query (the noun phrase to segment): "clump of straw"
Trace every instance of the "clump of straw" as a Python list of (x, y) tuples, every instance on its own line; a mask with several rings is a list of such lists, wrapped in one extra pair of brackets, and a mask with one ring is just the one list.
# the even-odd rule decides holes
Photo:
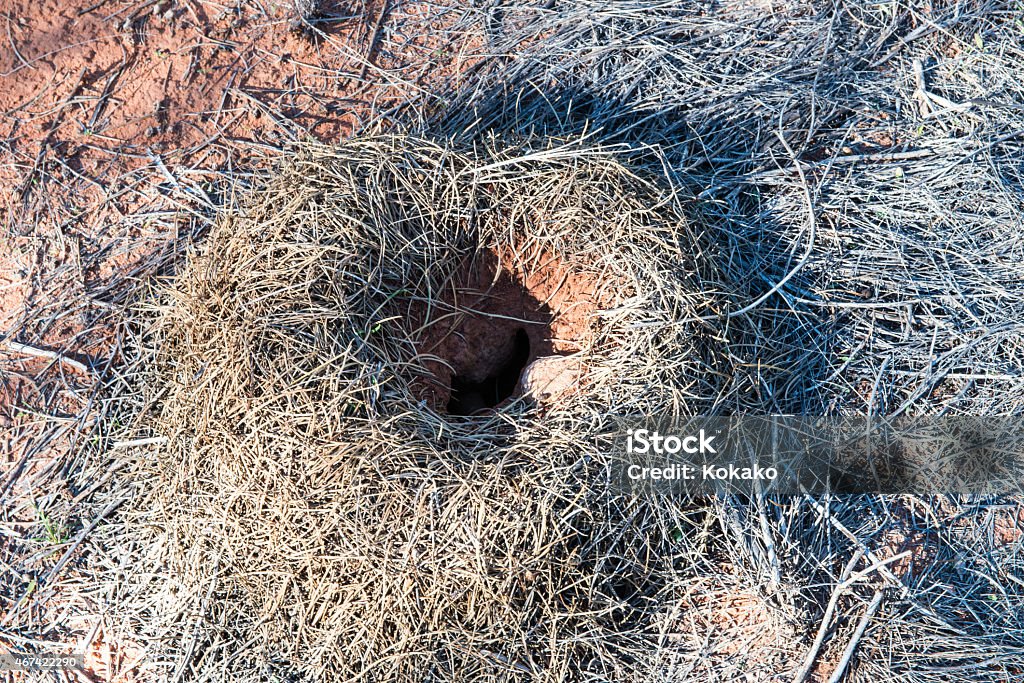
[[(150, 481), (147, 523), (167, 538), (166, 557), (183, 595), (207, 595), (216, 624), (203, 627), (203, 647), (252, 672), (253, 663), (297, 670), (312, 679), (422, 680), (538, 675), (544, 680), (620, 679), (650, 655), (662, 596), (675, 581), (672, 523), (655, 509), (612, 493), (594, 440), (614, 413), (698, 413), (713, 409), (726, 360), (705, 321), (716, 302), (698, 286), (715, 282), (709, 258), (699, 251), (672, 188), (630, 171), (607, 152), (571, 145), (461, 152), (421, 139), (385, 136), (301, 152), (239, 213), (223, 221), (167, 291), (151, 331), (153, 358), (149, 386), (157, 405), (145, 425), (168, 442), (134, 474)], [(452, 418), (418, 401), (410, 388), (430, 366), (415, 342), (422, 333), (413, 311), (442, 306), (462, 263), (489, 250), (512, 250), (529, 273), (528, 253), (551, 253), (614, 290), (600, 295), (612, 305), (596, 314), (579, 390), (544, 411), (521, 400), (476, 418)]]

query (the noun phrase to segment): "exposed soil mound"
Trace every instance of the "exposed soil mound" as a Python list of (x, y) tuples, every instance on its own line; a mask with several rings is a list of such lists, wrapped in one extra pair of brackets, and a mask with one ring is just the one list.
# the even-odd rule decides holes
[[(609, 415), (670, 410), (699, 412), (720, 394), (717, 343), (704, 327), (708, 308), (694, 276), (704, 268), (673, 193), (599, 151), (549, 146), (467, 154), (418, 139), (388, 137), (305, 151), (242, 211), (223, 221), (165, 294), (166, 304), (151, 327), (153, 415), (142, 420), (147, 434), (168, 439), (155, 458), (143, 459), (133, 477), (151, 481), (148, 528), (166, 542), (164, 558), (186, 595), (213, 594), (221, 620), (196, 647), (242, 671), (265, 665), (322, 680), (478, 680), (481, 675), (622, 679), (650, 647), (650, 625), (674, 571), (669, 539), (631, 532), (638, 517), (658, 514), (611, 494), (597, 437)], [(236, 635), (218, 640), (218, 627)]]

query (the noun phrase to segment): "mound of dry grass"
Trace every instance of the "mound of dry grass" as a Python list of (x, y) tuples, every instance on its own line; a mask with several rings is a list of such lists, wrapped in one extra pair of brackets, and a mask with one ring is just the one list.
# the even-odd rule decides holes
[[(487, 46), (447, 94), (429, 90), (409, 108), (426, 129), (466, 138), (461, 154), (422, 141), (357, 143), (300, 158), (206, 242), (143, 331), (142, 353), (105, 384), (115, 397), (97, 403), (97, 440), (170, 439), (163, 448), (82, 449), (60, 466), (76, 483), (71, 547), (58, 560), (85, 555), (80, 601), (146, 648), (159, 680), (269, 680), (291, 673), (329, 680), (506, 678), (706, 681), (775, 680), (1006, 681), (1024, 671), (1021, 501), (888, 496), (715, 500), (685, 508), (617, 498), (602, 480), (591, 435), (615, 409), (823, 414), (1019, 414), (1022, 410), (1022, 231), (1019, 8), (1000, 1), (932, 3), (630, 3), (578, 2), (466, 7), (465, 34), (487, 30)], [(446, 400), (423, 389), (466, 372), (466, 345), (442, 341), (481, 317), (496, 320), (495, 294), (526, 290), (570, 344), (546, 350), (578, 358), (586, 388), (552, 403), (511, 402), (490, 416), (445, 416)], [(593, 144), (623, 144), (629, 170), (586, 147), (491, 152), (472, 148), (488, 129), (521, 136), (586, 137)], [(586, 284), (582, 307), (544, 293), (552, 274)], [(15, 605), (33, 589), (23, 562), (1, 592)], [(26, 615), (56, 589), (50, 573), (24, 609)], [(126, 430), (110, 418), (142, 412), (144, 420)], [(488, 280), (488, 258), (502, 264), (506, 279)], [(136, 497), (108, 515), (128, 490)], [(544, 274), (553, 254), (566, 261)], [(481, 284), (490, 296), (465, 295)]]
[[(135, 463), (131, 479), (147, 482), (133, 506), (166, 544), (167, 570), (187, 596), (208, 593), (214, 624), (204, 626), (202, 646), (235, 663), (280, 663), (315, 679), (421, 680), (430, 674), (447, 680), (534, 674), (544, 680), (623, 679), (651, 655), (654, 620), (674, 580), (673, 522), (648, 506), (612, 495), (595, 438), (616, 413), (697, 412), (712, 409), (725, 359), (703, 319), (714, 306), (713, 272), (670, 189), (630, 172), (605, 152), (571, 146), (463, 153), (415, 138), (387, 137), (304, 151), (238, 213), (222, 221), (166, 291), (150, 332), (151, 362), (143, 381), (155, 403), (140, 427), (167, 443)], [(587, 298), (603, 302), (580, 330), (578, 388), (546, 404), (517, 397), (468, 417), (450, 415), (419, 397), (414, 389), (444, 360), (422, 345), (431, 329), (463, 315), (490, 324), (463, 304), (465, 266), (502, 252), (514, 278), (525, 284), (557, 254), (565, 272), (597, 284), (571, 300), (547, 295), (553, 319)]]

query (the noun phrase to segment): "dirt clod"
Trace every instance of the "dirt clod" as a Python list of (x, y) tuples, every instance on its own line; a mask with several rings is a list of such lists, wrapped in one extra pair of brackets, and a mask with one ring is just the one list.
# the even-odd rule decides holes
[(555, 400), (566, 392), (578, 386), (582, 372), (582, 368), (578, 359), (572, 356), (562, 356), (557, 355), (538, 358), (524, 368), (521, 376), (519, 389), (522, 395), (529, 397), (536, 401), (543, 403)]

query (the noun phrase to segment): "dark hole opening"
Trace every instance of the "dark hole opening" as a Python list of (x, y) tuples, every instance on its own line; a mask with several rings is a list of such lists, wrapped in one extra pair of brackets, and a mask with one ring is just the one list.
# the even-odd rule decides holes
[(476, 381), (457, 375), (452, 377), (450, 398), (446, 408), (449, 415), (471, 415), (481, 410), (495, 407), (515, 394), (520, 376), (530, 357), (530, 341), (527, 332), (522, 328), (517, 328), (508, 352), (499, 362), (497, 367), (482, 381)]

